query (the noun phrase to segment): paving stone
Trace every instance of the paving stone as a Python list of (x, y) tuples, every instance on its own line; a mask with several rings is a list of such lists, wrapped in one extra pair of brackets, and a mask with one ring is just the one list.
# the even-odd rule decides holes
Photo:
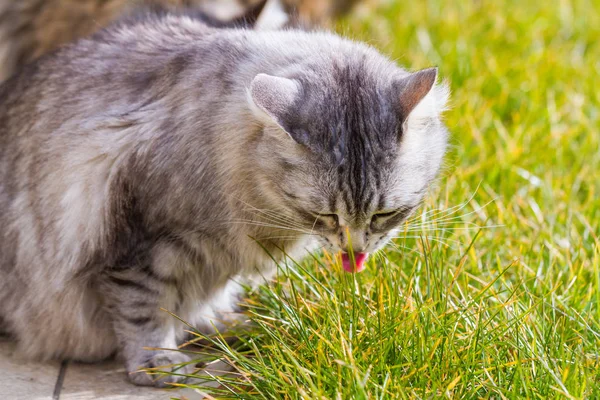
[(184, 390), (162, 389), (136, 386), (128, 382), (125, 370), (121, 362), (113, 361), (93, 364), (70, 363), (66, 372), (59, 400), (87, 400), (91, 399), (114, 400), (134, 400), (138, 399), (151, 400), (167, 400), (171, 398), (185, 398), (191, 400), (198, 400), (203, 398), (201, 395), (191, 390)]
[[(57, 362), (38, 363), (21, 359), (15, 354), (15, 343), (0, 336), (0, 400), (89, 400), (93, 399), (106, 400), (147, 400), (167, 400), (173, 398), (191, 400), (200, 400), (204, 398), (200, 393), (190, 389), (179, 390), (175, 389), (162, 389), (139, 387), (129, 383), (122, 363), (113, 361), (91, 364), (77, 363), (73, 362), (66, 364), (61, 375), (61, 364)], [(221, 375), (230, 368), (222, 362), (210, 363), (207, 369), (212, 375)], [(57, 385), (61, 388), (55, 392), (59, 375), (63, 385)]]
[(13, 400), (52, 400), (56, 381), (59, 374), (60, 367), (60, 363), (56, 362), (49, 362), (43, 363), (26, 361), (20, 358), (15, 351), (15, 343), (7, 338), (0, 336), (0, 399)]

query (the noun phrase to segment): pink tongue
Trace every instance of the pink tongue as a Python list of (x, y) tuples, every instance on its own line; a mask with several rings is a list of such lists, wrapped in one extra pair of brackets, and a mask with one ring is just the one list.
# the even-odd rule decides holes
[(364, 263), (368, 256), (368, 253), (354, 253), (354, 257), (356, 264), (356, 268), (352, 263), (351, 256), (347, 253), (342, 253), (342, 265), (345, 271), (350, 273), (361, 272), (365, 267)]

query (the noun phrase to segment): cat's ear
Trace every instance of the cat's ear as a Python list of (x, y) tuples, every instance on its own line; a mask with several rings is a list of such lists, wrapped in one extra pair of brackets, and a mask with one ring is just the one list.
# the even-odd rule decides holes
[(290, 118), (294, 115), (294, 108), (301, 94), (301, 89), (300, 85), (297, 81), (290, 79), (263, 74), (258, 74), (253, 80), (250, 85), (249, 94), (251, 105), (257, 117), (265, 122), (275, 123), (289, 135), (294, 140), (299, 141), (292, 132), (292, 128), (289, 122)]
[[(402, 122), (405, 122), (418, 105), (422, 102), (433, 89), (436, 81), (438, 72), (436, 67), (421, 70), (410, 74), (395, 81), (393, 85), (394, 95), (396, 99), (397, 109), (400, 115)], [(424, 113), (436, 113), (437, 110), (430, 110), (426, 109)], [(425, 108), (431, 108), (428, 103)]]

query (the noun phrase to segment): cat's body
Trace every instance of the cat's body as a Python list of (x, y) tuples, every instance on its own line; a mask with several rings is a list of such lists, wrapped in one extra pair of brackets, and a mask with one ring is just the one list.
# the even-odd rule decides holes
[[(0, 87), (0, 316), (28, 356), (96, 361), (117, 353), (124, 357), (127, 370), (186, 360), (180, 353), (143, 350), (143, 346), (173, 348), (183, 336), (183, 327), (160, 306), (201, 327), (233, 309), (238, 282), (274, 272), (272, 257), (282, 259), (281, 248), (297, 259), (321, 244), (346, 250), (346, 228), (352, 233), (354, 247), (366, 252), (382, 247), (392, 231), (418, 204), (439, 167), (446, 145), (446, 132), (438, 118), (445, 100), (443, 90), (434, 86), (435, 70), (409, 75), (370, 48), (325, 33), (263, 32), (210, 28), (196, 20), (181, 16), (163, 16), (119, 24), (40, 60)], [(154, 383), (147, 374), (133, 374), (132, 382), (146, 385)], [(392, 217), (372, 214), (393, 208), (398, 210)]]
[[(197, 10), (214, 25), (221, 22), (230, 23), (244, 17), (256, 18), (265, 0), (17, 0), (0, 0), (0, 83), (24, 65), (65, 44), (90, 35), (141, 6), (153, 6), (171, 9)], [(284, 0), (282, 6), (292, 23), (313, 23), (318, 25), (348, 10), (356, 0)], [(274, 15), (276, 25), (281, 25), (281, 17)], [(264, 24), (271, 26), (271, 21)], [(270, 0), (275, 3), (280, 0)]]

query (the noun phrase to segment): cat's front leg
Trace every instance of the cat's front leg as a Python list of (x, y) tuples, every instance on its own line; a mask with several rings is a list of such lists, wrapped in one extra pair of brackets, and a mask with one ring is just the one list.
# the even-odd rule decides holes
[[(168, 279), (161, 278), (152, 272), (151, 267), (112, 271), (102, 279), (103, 294), (113, 322), (113, 326), (119, 343), (121, 357), (125, 359), (125, 366), (131, 382), (137, 385), (167, 387), (169, 382), (176, 382), (184, 380), (185, 376), (154, 374), (150, 374), (139, 370), (149, 368), (172, 372), (182, 375), (190, 374), (195, 368), (189, 357), (181, 352), (168, 350), (177, 348), (176, 335), (176, 319), (159, 308), (164, 308), (173, 310), (177, 301), (177, 285)], [(183, 366), (176, 364), (189, 363)]]
[(236, 277), (236, 279), (231, 279), (221, 288), (214, 291), (208, 301), (196, 302), (190, 306), (192, 310), (190, 314), (189, 321), (196, 329), (204, 334), (210, 335), (217, 332), (223, 334), (241, 330), (248, 325), (248, 318), (243, 312), (242, 301), (245, 294), (242, 286), (239, 282), (240, 278)]

